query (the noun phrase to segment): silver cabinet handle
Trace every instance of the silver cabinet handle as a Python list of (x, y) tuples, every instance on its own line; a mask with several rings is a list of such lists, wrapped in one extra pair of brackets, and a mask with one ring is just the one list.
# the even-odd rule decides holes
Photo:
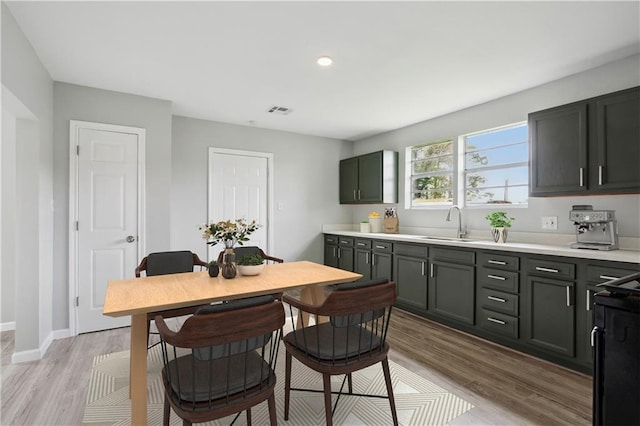
[(386, 249), (386, 246), (384, 246), (376, 245), (375, 248), (378, 249)]
[(488, 273), (487, 277), (492, 279), (504, 281), (507, 279), (505, 277), (489, 274)]
[(502, 325), (506, 325), (506, 322), (501, 320), (490, 317), (487, 317), (487, 319), (488, 321)]
[(567, 286), (566, 289), (566, 306), (569, 307), (571, 306), (571, 290), (569, 286)]
[(612, 280), (617, 279), (620, 277), (616, 277), (605, 275), (600, 275), (599, 279)]
[(603, 185), (603, 166), (601, 165), (598, 166), (599, 180), (599, 184), (600, 186)]
[(501, 265), (507, 265), (507, 262), (495, 260), (488, 260), (487, 263)]
[(369, 264), (369, 252), (366, 253), (365, 263), (368, 264)]
[(586, 292), (586, 311), (590, 311), (591, 309), (591, 291), (587, 289)]
[(376, 257), (375, 253), (372, 253), (372, 257), (371, 255), (372, 261), (372, 266), (375, 266), (376, 263), (375, 262)]
[(341, 250), (339, 247), (337, 250), (337, 257), (338, 259), (342, 256), (340, 256), (341, 252)]
[(353, 199), (356, 200), (357, 200), (356, 193), (356, 189), (354, 189), (353, 192)]
[(436, 266), (432, 263), (430, 266), (430, 276), (432, 277), (436, 276), (434, 274), (434, 266)]
[(364, 246), (367, 244), (359, 242), (356, 244), (359, 246)]
[(360, 200), (361, 198), (361, 192), (359, 188), (358, 191), (358, 198), (356, 199)]
[(421, 275), (424, 276), (425, 276), (425, 265), (426, 267), (424, 260), (422, 263), (422, 268)]
[(493, 296), (487, 296), (488, 299), (493, 301), (502, 302), (500, 303), (505, 303), (508, 301), (505, 299)]
[(536, 267), (535, 269), (538, 271), (554, 273), (559, 273), (560, 271), (556, 269), (541, 267)]
[(131, 243), (135, 242), (136, 240), (136, 238), (134, 236), (130, 235), (126, 237), (126, 242)]
[(582, 187), (584, 186), (584, 168), (580, 167), (579, 172), (579, 186)]

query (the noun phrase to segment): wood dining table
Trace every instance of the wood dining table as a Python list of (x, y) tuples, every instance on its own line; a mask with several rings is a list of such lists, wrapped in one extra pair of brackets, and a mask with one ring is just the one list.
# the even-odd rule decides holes
[(251, 276), (239, 275), (232, 279), (226, 279), (220, 276), (211, 279), (207, 271), (153, 276), (109, 281), (106, 292), (103, 314), (111, 317), (131, 316), (130, 387), (131, 409), (131, 425), (147, 425), (147, 318), (149, 313), (253, 296), (283, 292), (288, 290), (301, 289), (300, 297), (305, 301), (315, 304), (321, 303), (324, 297), (324, 287), (331, 284), (350, 282), (362, 278), (361, 274), (351, 272), (308, 261), (298, 261), (267, 265), (259, 275)]

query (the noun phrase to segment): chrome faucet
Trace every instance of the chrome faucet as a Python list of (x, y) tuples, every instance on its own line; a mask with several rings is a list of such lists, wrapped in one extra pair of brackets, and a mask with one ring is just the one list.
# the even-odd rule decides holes
[(451, 213), (455, 208), (458, 212), (458, 215), (459, 219), (458, 223), (457, 238), (464, 238), (466, 234), (466, 229), (463, 229), (463, 221), (462, 210), (459, 206), (455, 205), (453, 205), (449, 210), (446, 219), (446, 221), (451, 221)]

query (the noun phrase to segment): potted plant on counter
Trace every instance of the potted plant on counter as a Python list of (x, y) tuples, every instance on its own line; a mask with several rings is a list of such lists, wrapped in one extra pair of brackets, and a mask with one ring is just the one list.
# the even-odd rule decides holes
[(503, 211), (498, 211), (488, 214), (485, 218), (489, 221), (492, 228), (492, 234), (493, 238), (496, 243), (505, 243), (507, 239), (507, 230), (511, 225), (515, 218), (507, 216), (507, 213)]
[(253, 275), (257, 275), (262, 272), (264, 265), (264, 261), (263, 257), (259, 254), (254, 254), (250, 255), (244, 255), (237, 261), (238, 267), (239, 272), (243, 275), (248, 276)]

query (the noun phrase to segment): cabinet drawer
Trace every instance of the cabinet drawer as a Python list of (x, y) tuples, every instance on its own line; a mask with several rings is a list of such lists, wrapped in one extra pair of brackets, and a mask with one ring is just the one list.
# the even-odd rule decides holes
[(330, 244), (337, 245), (338, 243), (338, 237), (334, 235), (326, 235), (325, 238), (325, 244)]
[(345, 237), (339, 237), (338, 244), (339, 246), (346, 247), (353, 247), (354, 245), (354, 240), (353, 238)]
[(355, 248), (360, 249), (371, 249), (372, 241), (373, 240), (363, 239), (356, 239), (355, 242)]
[(516, 316), (518, 315), (519, 297), (516, 295), (506, 293), (486, 288), (479, 288), (479, 300), (482, 308), (484, 308)]
[(528, 260), (527, 271), (532, 275), (542, 276), (551, 278), (566, 279), (575, 279), (575, 264), (565, 263), (532, 258)]
[(478, 280), (479, 286), (515, 293), (518, 293), (519, 289), (519, 274), (516, 272), (507, 271), (489, 268), (479, 268), (478, 273)]
[(428, 246), (423, 244), (417, 245), (409, 244), (405, 244), (396, 243), (394, 246), (394, 254), (403, 256), (407, 256), (421, 258), (426, 258), (428, 254)]
[(479, 324), (480, 327), (486, 330), (509, 337), (517, 339), (519, 338), (519, 319), (511, 316), (488, 310), (481, 309), (480, 313)]
[(519, 257), (513, 256), (502, 255), (502, 254), (480, 252), (478, 255), (478, 266), (483, 266), (491, 268), (503, 269), (513, 271), (517, 271), (519, 268)]
[(391, 253), (393, 248), (393, 243), (389, 241), (373, 241), (372, 249), (376, 252), (382, 252)]
[(635, 269), (623, 269), (615, 267), (588, 265), (587, 268), (587, 280), (590, 282), (596, 283), (598, 284), (638, 272), (640, 265), (636, 265)]
[(439, 247), (431, 247), (431, 257), (433, 260), (446, 261), (451, 261), (457, 263), (464, 263), (473, 264), (475, 261), (475, 252), (459, 250), (443, 248)]

